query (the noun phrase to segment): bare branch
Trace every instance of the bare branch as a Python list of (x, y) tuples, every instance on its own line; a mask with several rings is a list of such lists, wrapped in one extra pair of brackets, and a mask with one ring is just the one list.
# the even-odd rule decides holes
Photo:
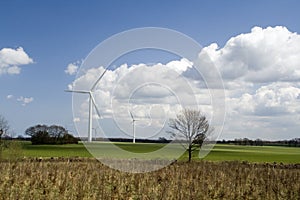
[(209, 124), (207, 119), (206, 116), (201, 113), (201, 111), (197, 110), (187, 109), (183, 109), (180, 114), (177, 115), (175, 119), (170, 119), (169, 122), (169, 126), (172, 130), (167, 132), (174, 136), (172, 137), (177, 137), (185, 141), (186, 141), (185, 149), (188, 150), (189, 154), (189, 162), (191, 158), (191, 153), (196, 149), (200, 147), (207, 136), (209, 128)]
[(8, 122), (4, 117), (0, 115), (0, 138), (8, 133), (9, 127)]

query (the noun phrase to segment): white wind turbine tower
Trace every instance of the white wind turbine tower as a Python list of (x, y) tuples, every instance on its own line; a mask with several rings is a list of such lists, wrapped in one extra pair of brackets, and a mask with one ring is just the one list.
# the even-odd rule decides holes
[(133, 116), (132, 112), (130, 111), (129, 110), (130, 114), (131, 118), (132, 118), (133, 130), (133, 143), (135, 143), (135, 121), (137, 121)]
[(92, 120), (93, 104), (94, 106), (98, 116), (100, 117), (100, 113), (96, 104), (95, 100), (93, 96), (93, 93), (97, 85), (104, 75), (106, 73), (107, 69), (107, 67), (104, 72), (101, 75), (96, 81), (90, 90), (64, 90), (67, 92), (79, 93), (84, 94), (89, 94), (89, 110), (88, 127), (88, 142), (92, 142), (92, 126), (93, 118)]

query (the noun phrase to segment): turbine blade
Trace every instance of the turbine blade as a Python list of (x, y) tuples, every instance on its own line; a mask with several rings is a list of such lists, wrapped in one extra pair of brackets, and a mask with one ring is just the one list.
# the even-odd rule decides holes
[(134, 118), (133, 115), (131, 111), (129, 111), (132, 119), (134, 122)]
[(92, 94), (92, 92), (90, 92), (90, 98), (91, 98), (94, 105), (96, 111), (99, 118), (101, 118), (100, 111), (99, 111), (94, 98)]
[(102, 78), (106, 72), (107, 70), (107, 68), (106, 68), (99, 78), (97, 80), (92, 87), (90, 91), (94, 91), (94, 90), (99, 82)]
[(78, 93), (82, 93), (86, 94), (90, 92), (89, 91), (81, 90), (65, 90), (65, 92), (69, 92)]

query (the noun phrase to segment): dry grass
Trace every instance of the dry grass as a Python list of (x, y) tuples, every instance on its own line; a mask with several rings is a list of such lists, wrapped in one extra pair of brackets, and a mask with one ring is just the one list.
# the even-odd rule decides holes
[(21, 161), (4, 161), (0, 162), (0, 199), (115, 199), (300, 199), (300, 165), (253, 164), (233, 162), (195, 162), (187, 163), (181, 162), (175, 163), (161, 170), (149, 173), (139, 174), (133, 174), (121, 172), (111, 169), (92, 159), (61, 159), (33, 160), (28, 159)]

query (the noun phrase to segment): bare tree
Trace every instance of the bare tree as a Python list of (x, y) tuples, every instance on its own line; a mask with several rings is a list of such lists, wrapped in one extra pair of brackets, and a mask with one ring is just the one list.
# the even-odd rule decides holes
[(188, 151), (189, 159), (189, 163), (191, 160), (192, 156), (192, 152), (194, 151), (201, 146), (208, 133), (209, 125), (208, 121), (205, 115), (202, 114), (201, 111), (197, 110), (189, 109), (183, 109), (180, 114), (177, 115), (175, 119), (170, 119), (169, 122), (169, 127), (173, 130), (169, 131), (172, 135), (172, 137), (175, 137), (185, 142), (183, 144), (184, 148)]
[(8, 122), (1, 114), (0, 117), (0, 141), (2, 137), (2, 136), (6, 135), (8, 133), (9, 127)]

